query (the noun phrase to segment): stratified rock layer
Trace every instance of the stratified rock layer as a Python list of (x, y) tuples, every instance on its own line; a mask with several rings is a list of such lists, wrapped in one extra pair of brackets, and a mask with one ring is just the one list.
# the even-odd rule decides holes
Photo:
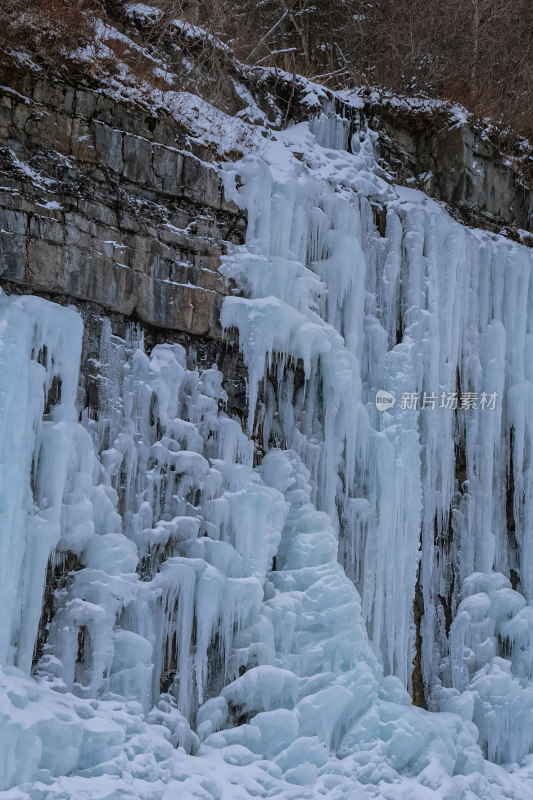
[(224, 200), (219, 174), (208, 149), (190, 140), (171, 118), (154, 119), (138, 108), (107, 98), (99, 89), (42, 79), (24, 71), (14, 77), (13, 88), (3, 89), (0, 108), (0, 268), (2, 277), (32, 291), (64, 295), (98, 304), (103, 309), (159, 327), (220, 338), (218, 315), (227, 286), (217, 271), (225, 240), (240, 241), (245, 223), (237, 208)]

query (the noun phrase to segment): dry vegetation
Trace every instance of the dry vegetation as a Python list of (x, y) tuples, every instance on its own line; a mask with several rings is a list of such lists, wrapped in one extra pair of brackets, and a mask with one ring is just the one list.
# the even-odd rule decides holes
[(27, 51), (37, 60), (45, 62), (59, 58), (66, 48), (72, 49), (90, 43), (94, 36), (94, 20), (101, 8), (96, 0), (27, 0), (23, 4), (18, 0), (0, 0), (0, 45), (7, 49), (19, 49)]
[[(158, 11), (157, 17), (137, 26), (136, 38), (146, 47), (165, 48), (168, 55), (181, 58), (187, 51), (204, 72), (219, 73), (229, 65), (226, 50), (213, 45), (212, 35), (226, 44), (247, 65), (275, 66), (310, 77), (329, 86), (372, 85), (408, 94), (421, 94), (458, 101), (479, 116), (489, 116), (533, 139), (533, 5), (530, 0), (143, 0)], [(28, 48), (36, 59), (59, 62), (67, 50), (90, 41), (97, 15), (117, 24), (125, 23), (125, 0), (27, 0), (22, 8), (18, 0), (3, 0), (0, 9), (0, 35), (6, 48)], [(177, 18), (202, 27), (207, 33), (195, 37), (172, 22)]]
[[(333, 86), (349, 83), (374, 85), (409, 94), (423, 93), (460, 102), (476, 114), (493, 117), (514, 127), (533, 138), (533, 5), (530, 0), (369, 0), (263, 0), (259, 3), (244, 0), (230, 3), (235, 10), (222, 29), (224, 36), (235, 39), (235, 49), (243, 59), (278, 65), (290, 70), (295, 70)], [(209, 5), (203, 5), (203, 17), (210, 19)]]

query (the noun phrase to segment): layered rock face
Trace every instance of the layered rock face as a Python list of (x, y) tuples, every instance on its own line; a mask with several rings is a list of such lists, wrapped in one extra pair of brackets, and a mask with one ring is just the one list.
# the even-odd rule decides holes
[(102, 310), (169, 330), (220, 338), (219, 310), (228, 287), (217, 271), (226, 241), (242, 241), (245, 222), (236, 206), (225, 201), (219, 174), (208, 149), (188, 137), (171, 118), (152, 118), (148, 112), (106, 96), (100, 88), (48, 80), (29, 70), (14, 71), (10, 86), (2, 90), (0, 140), (1, 147), (0, 260), (2, 278), (28, 290), (97, 304)]
[(451, 117), (415, 103), (410, 111), (408, 102), (405, 108), (383, 105), (365, 108), (365, 114), (379, 135), (378, 148), (385, 167), (391, 170), (397, 182), (416, 186), (430, 196), (447, 203), (452, 213), (468, 224), (508, 234), (517, 239), (533, 230), (533, 194), (511, 165), (483, 130), (467, 123), (463, 109), (452, 110)]
[[(126, 91), (122, 98), (110, 96), (96, 81), (53, 79), (11, 60), (4, 67), (10, 80), (0, 91), (0, 279), (30, 291), (97, 304), (103, 311), (164, 329), (220, 339), (219, 310), (229, 287), (217, 271), (227, 242), (242, 243), (246, 225), (245, 214), (225, 199), (219, 167), (222, 157), (176, 116), (128, 100)], [(352, 120), (354, 129), (367, 122), (378, 132), (377, 151), (391, 180), (421, 189), (427, 194), (448, 203), (458, 218), (492, 230), (508, 229), (514, 236), (532, 231), (533, 194), (483, 133), (437, 108), (396, 108), (389, 103), (376, 104), (373, 98), (349, 97), (335, 100), (338, 112)], [(304, 82), (288, 101), (287, 78), (258, 77), (256, 91), (258, 99), (269, 90), (287, 120), (319, 112), (323, 104), (331, 102), (327, 93), (306, 104)], [(192, 103), (192, 116), (200, 116), (200, 103)], [(221, 121), (220, 136), (227, 121)]]

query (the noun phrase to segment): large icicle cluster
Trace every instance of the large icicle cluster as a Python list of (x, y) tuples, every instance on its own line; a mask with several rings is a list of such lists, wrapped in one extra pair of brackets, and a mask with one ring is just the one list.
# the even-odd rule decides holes
[[(237, 250), (222, 268), (248, 298), (232, 297), (223, 306), (222, 323), (239, 328), (241, 345), (250, 374), (250, 430), (256, 413), (257, 384), (276, 356), (279, 404), (267, 397), (259, 418), (264, 440), (282, 441), (297, 451), (311, 470), (317, 503), (336, 520), (339, 500), (346, 528), (359, 533), (352, 544), (359, 563), (349, 567), (360, 572), (364, 612), (389, 671), (395, 671), (407, 684), (413, 595), (419, 546), (420, 486), (420, 451), (416, 415), (400, 412), (403, 421), (384, 431), (372, 427), (364, 403), (362, 379), (386, 381), (393, 369), (415, 382), (412, 363), (401, 353), (387, 371), (387, 335), (377, 320), (365, 314), (365, 284), (368, 269), (363, 247), (373, 227), (369, 198), (385, 200), (388, 186), (376, 175), (371, 136), (352, 137), (355, 156), (317, 146), (307, 126), (290, 130), (285, 138), (310, 155), (309, 166), (285, 174), (251, 158), (234, 169), (244, 187), (232, 196), (249, 210), (248, 244), (244, 250)], [(314, 124), (319, 141), (346, 144), (348, 121), (333, 118), (332, 123), (323, 118)], [(285, 369), (288, 360), (302, 364), (306, 384), (295, 390), (294, 373)], [(366, 376), (361, 359), (367, 360), (373, 373)], [(228, 175), (227, 192), (231, 193), (231, 179)], [(365, 339), (364, 323), (371, 327)]]
[[(469, 229), (454, 221), (440, 204), (413, 190), (393, 187), (374, 161), (371, 133), (351, 130), (349, 122), (332, 113), (284, 132), (285, 151), (273, 143), (263, 159), (250, 158), (228, 169), (226, 192), (250, 212), (247, 246), (235, 249), (222, 267), (241, 293), (224, 303), (222, 324), (239, 329), (241, 347), (250, 372), (249, 429), (258, 428), (264, 441), (282, 442), (295, 449), (311, 471), (316, 503), (335, 519), (340, 508), (341, 561), (361, 592), (363, 613), (386, 669), (410, 686), (417, 633), (421, 635), (421, 667), (427, 702), (432, 709), (448, 707), (461, 670), (453, 663), (470, 658), (450, 626), (473, 573), (508, 575), (524, 604), (532, 599), (530, 449), (532, 333), (531, 250), (494, 235)], [(476, 691), (484, 696), (473, 713), (492, 758), (514, 761), (532, 750), (529, 736), (512, 735), (513, 708), (520, 702), (532, 713), (529, 691), (519, 687), (528, 677), (521, 668), (510, 677), (509, 702), (502, 700), (495, 680), (476, 678)], [(492, 629), (493, 643), (481, 665), (529, 648), (529, 629), (524, 610), (511, 635)], [(374, 402), (379, 389), (394, 395), (396, 404), (381, 412)], [(258, 385), (270, 373), (278, 395), (265, 383), (263, 404), (258, 408)], [(413, 604), (421, 590), (422, 621), (414, 619)], [(302, 366), (304, 380), (294, 385), (297, 369), (287, 370), (288, 363)], [(485, 722), (493, 695), (496, 728)], [(471, 703), (461, 705), (464, 717), (472, 719)], [(516, 600), (512, 601), (507, 616), (515, 614)], [(287, 149), (298, 157), (291, 164)]]
[[(0, 605), (3, 615), (0, 631), (0, 664), (15, 664), (26, 672), (30, 670), (39, 621), (48, 560), (62, 537), (81, 539), (91, 534), (83, 503), (91, 487), (93, 451), (90, 437), (77, 423), (74, 405), (81, 348), (82, 323), (75, 311), (64, 311), (61, 325), (57, 326), (57, 311), (54, 305), (29, 297), (10, 302), (1, 295), (1, 333), (0, 368), (2, 373), (0, 401), (0, 462), (2, 466), (0, 505), (2, 535), (0, 541)], [(69, 497), (63, 509), (63, 495)]]
[[(394, 782), (407, 767), (429, 786), (447, 773), (473, 773), (483, 764), (472, 727), (447, 714), (442, 733), (425, 712), (410, 707), (407, 694), (396, 677), (383, 678), (379, 661), (368, 644), (357, 591), (337, 561), (337, 538), (333, 518), (313, 505), (309, 471), (294, 451), (270, 450), (256, 470), (252, 468), (253, 444), (221, 409), (225, 400), (219, 371), (187, 368), (186, 353), (180, 345), (157, 345), (148, 358), (134, 333), (125, 342), (110, 335), (109, 322), (104, 322), (100, 347), (101, 387), (97, 420), (84, 413), (78, 422), (75, 401), (82, 328), (76, 312), (36, 298), (2, 298), (3, 332), (1, 369), (7, 418), (4, 475), (13, 453), (12, 435), (22, 436), (23, 420), (31, 419), (27, 439), (20, 439), (15, 484), (2, 484), (2, 509), (13, 515), (21, 504), (21, 523), (2, 526), (2, 544), (8, 553), (16, 541), (20, 584), (4, 601), (10, 639), (1, 674), (0, 772), (3, 788), (18, 784), (15, 797), (170, 797), (177, 790), (185, 797), (255, 796), (312, 797), (317, 793), (350, 798), (367, 783)], [(48, 560), (54, 592), (47, 624), (38, 625)], [(409, 731), (400, 746), (385, 733), (392, 713), (397, 725)], [(53, 538), (46, 525), (41, 519), (54, 521)]]
[[(248, 374), (248, 433), (228, 415), (220, 371), (196, 368), (193, 355), (177, 344), (156, 345), (148, 355), (138, 330), (122, 340), (104, 319), (95, 368), (99, 382), (97, 409), (83, 409), (77, 390), (83, 328), (77, 312), (34, 297), (0, 297), (0, 515), (3, 625), (0, 630), (0, 791), (5, 800), (227, 798), (274, 797), (282, 799), (433, 798), (527, 799), (532, 793), (531, 573), (528, 399), (531, 392), (530, 252), (499, 237), (465, 229), (419, 192), (394, 188), (374, 160), (372, 135), (331, 114), (291, 128), (265, 145), (265, 151), (225, 169), (226, 195), (248, 211), (247, 242), (230, 250), (221, 269), (237, 289), (223, 304), (222, 325), (236, 328)], [(411, 705), (412, 662), (422, 641), (421, 668), (430, 712)], [(378, 389), (396, 395), (396, 404), (381, 412), (374, 404)], [(417, 594), (424, 611), (421, 623), (412, 612)], [(475, 408), (461, 408), (463, 394)]]

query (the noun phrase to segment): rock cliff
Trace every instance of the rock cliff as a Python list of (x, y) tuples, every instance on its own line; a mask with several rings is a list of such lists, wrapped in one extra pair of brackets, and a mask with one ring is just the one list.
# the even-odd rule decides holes
[(81, 71), (51, 75), (14, 55), (3, 56), (0, 96), (0, 280), (4, 286), (97, 305), (103, 312), (167, 331), (171, 330), (220, 341), (219, 311), (228, 286), (217, 270), (228, 242), (242, 243), (246, 225), (242, 212), (225, 199), (219, 164), (258, 147), (257, 141), (239, 141), (227, 134), (233, 121), (250, 123), (252, 103), (258, 128), (272, 130), (317, 113), (328, 105), (350, 120), (354, 130), (367, 122), (378, 134), (376, 147), (389, 180), (411, 186), (449, 204), (451, 212), (466, 222), (526, 240), (533, 229), (533, 193), (481, 127), (470, 123), (453, 108), (431, 103), (399, 102), (369, 94), (335, 95), (294, 76), (257, 70), (240, 73), (237, 98), (222, 94), (218, 102), (237, 113), (237, 117), (222, 112), (207, 121), (210, 136), (201, 138), (197, 128), (207, 104), (187, 92), (186, 114), (141, 101), (139, 94), (111, 91), (105, 80)]

